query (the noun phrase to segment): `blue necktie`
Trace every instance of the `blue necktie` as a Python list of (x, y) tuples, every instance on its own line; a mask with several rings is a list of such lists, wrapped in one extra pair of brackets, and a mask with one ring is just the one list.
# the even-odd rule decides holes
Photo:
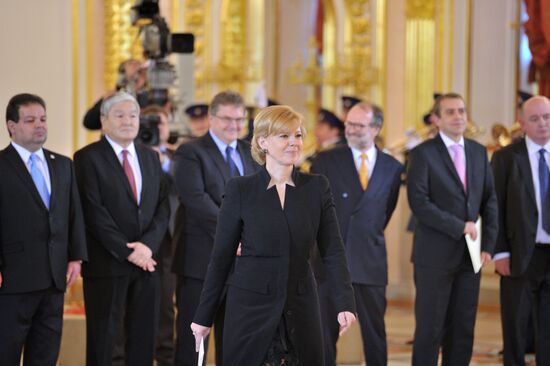
[(541, 207), (542, 219), (542, 226), (544, 230), (548, 233), (550, 233), (550, 203), (548, 200), (548, 187), (549, 183), (550, 171), (546, 162), (544, 155), (546, 151), (545, 149), (539, 149), (539, 178)]
[(236, 165), (232, 157), (232, 153), (234, 149), (230, 146), (228, 145), (226, 149), (226, 160), (228, 164), (229, 168), (229, 176), (232, 177), (239, 175), (240, 175)]
[(31, 176), (40, 195), (46, 207), (49, 209), (50, 199), (50, 194), (47, 187), (46, 181), (43, 174), (38, 165), (39, 163), (39, 157), (34, 153), (30, 155), (30, 170)]

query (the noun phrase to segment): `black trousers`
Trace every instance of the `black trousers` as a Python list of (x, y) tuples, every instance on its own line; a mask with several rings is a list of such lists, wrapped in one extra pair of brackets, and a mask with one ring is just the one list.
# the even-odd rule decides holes
[(533, 312), (533, 319), (535, 330), (535, 338), (536, 360), (537, 365), (550, 365), (550, 245), (546, 245), (542, 247), (536, 246), (527, 274), (529, 285), (529, 295), (534, 305)]
[(465, 253), (462, 264), (456, 268), (447, 270), (428, 267), (414, 266), (414, 279), (416, 288), (415, 311), (416, 328), (414, 337), (412, 361), (412, 366), (437, 366), (437, 363), (440, 347), (442, 351), (442, 366), (468, 366), (472, 355), (475, 322), (478, 302), (480, 281), (480, 273), (474, 274), (469, 256)]
[(532, 299), (529, 295), (527, 277), (523, 275), (518, 277), (502, 276), (500, 279), (500, 295), (501, 317), (503, 340), (503, 364), (506, 366), (525, 366), (525, 351), (528, 317), (533, 305)]
[[(203, 280), (196, 279), (182, 276), (177, 276), (176, 299), (177, 309), (176, 330), (177, 336), (176, 343), (175, 366), (196, 366), (198, 362), (198, 354), (195, 350), (195, 339), (190, 328), (194, 316), (199, 303), (203, 285)], [(218, 310), (214, 325), (214, 337), (216, 348), (216, 366), (222, 366), (223, 354), (223, 320), (225, 311), (223, 302)], [(205, 356), (208, 351), (208, 337), (204, 340), (205, 348)], [(206, 355), (204, 361), (206, 365)]]
[(175, 306), (174, 299), (176, 283), (176, 278), (175, 274), (171, 272), (171, 267), (173, 259), (173, 246), (171, 242), (171, 238), (168, 234), (161, 244), (158, 256), (160, 271), (160, 303), (159, 326), (156, 342), (156, 351), (155, 358), (157, 362), (157, 366), (172, 366), (174, 363), (174, 352), (175, 344), (174, 340), (175, 334)]
[[(361, 331), (365, 361), (367, 366), (383, 366), (387, 365), (387, 346), (384, 317), (386, 309), (387, 303), (385, 295), (386, 286), (373, 286), (369, 285), (353, 284), (355, 298), (357, 309), (358, 320)], [(325, 366), (336, 366), (336, 344), (339, 337), (339, 324), (337, 320), (338, 313), (333, 301), (330, 287), (327, 281), (323, 281), (318, 287), (323, 333), (323, 340), (325, 355)]]
[(86, 358), (87, 366), (108, 366), (112, 364), (113, 349), (120, 329), (120, 325), (123, 324), (125, 344), (125, 366), (149, 366), (153, 364), (155, 345), (155, 339), (158, 327), (159, 299), (159, 276), (155, 273), (148, 273), (136, 267), (135, 271), (131, 275), (115, 277), (84, 277), (83, 285), (86, 313), (87, 338), (86, 343)]
[(19, 366), (22, 352), (24, 347), (23, 366), (56, 366), (61, 340), (63, 317), (64, 294), (56, 289), (47, 289), (28, 293), (14, 294), (0, 294), (0, 364), (7, 366)]

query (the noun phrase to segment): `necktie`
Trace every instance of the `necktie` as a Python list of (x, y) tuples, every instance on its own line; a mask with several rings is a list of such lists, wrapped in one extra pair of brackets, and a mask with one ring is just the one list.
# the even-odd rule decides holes
[(230, 177), (232, 177), (240, 175), (240, 174), (234, 161), (232, 157), (232, 155), (234, 148), (228, 145), (226, 149), (226, 160), (228, 164), (229, 168), (229, 173)]
[(31, 176), (38, 191), (46, 207), (49, 209), (50, 199), (50, 194), (47, 188), (46, 181), (43, 174), (38, 165), (39, 163), (39, 157), (34, 153), (30, 155), (29, 163), (30, 161), (30, 170)]
[(132, 168), (129, 162), (128, 157), (128, 153), (130, 153), (126, 150), (122, 150), (122, 157), (123, 155), (122, 163), (123, 169), (127, 177), (131, 187), (131, 188), (137, 203), (137, 191), (135, 179)]
[(366, 190), (368, 185), (368, 171), (366, 161), (367, 161), (367, 157), (366, 153), (362, 153), (360, 156), (361, 160), (361, 162), (359, 170), (359, 176), (361, 187), (362, 185), (363, 190)]
[(453, 152), (453, 160), (455, 168), (460, 179), (463, 185), (465, 192), (467, 187), (466, 174), (466, 169), (464, 159), (464, 154), (462, 154), (462, 146), (459, 144), (450, 145)]
[(550, 172), (547, 164), (545, 158), (546, 149), (539, 149), (539, 185), (542, 219), (542, 226), (544, 230), (548, 233), (550, 233), (550, 203), (548, 200), (548, 192), (549, 178)]

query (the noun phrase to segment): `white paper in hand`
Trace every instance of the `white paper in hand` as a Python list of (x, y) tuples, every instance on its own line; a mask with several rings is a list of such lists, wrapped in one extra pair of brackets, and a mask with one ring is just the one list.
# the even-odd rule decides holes
[(467, 233), (465, 237), (471, 260), (475, 274), (479, 272), (482, 266), (481, 259), (481, 219), (478, 219), (475, 225), (477, 233), (477, 239), (473, 240)]
[(201, 340), (198, 355), (198, 362), (197, 366), (203, 366), (204, 356), (205, 351), (204, 350), (204, 338), (201, 338)]

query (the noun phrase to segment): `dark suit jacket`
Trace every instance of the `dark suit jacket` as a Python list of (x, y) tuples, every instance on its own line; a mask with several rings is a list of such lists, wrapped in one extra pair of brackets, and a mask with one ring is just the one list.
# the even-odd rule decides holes
[(83, 277), (128, 275), (136, 267), (126, 260), (132, 251), (125, 245), (129, 242), (139, 241), (151, 248), (153, 253), (157, 252), (167, 229), (169, 210), (165, 185), (162, 171), (157, 153), (144, 146), (136, 145), (136, 150), (142, 174), (142, 188), (140, 206), (136, 204), (129, 182), (113, 149), (104, 136), (100, 141), (88, 145), (75, 153), (75, 169), (82, 200), (83, 211), (86, 222), (86, 230), (90, 260), (83, 268)]
[[(176, 215), (176, 251), (174, 256), (173, 271), (177, 274), (199, 279), (204, 279), (214, 240), (217, 219), (226, 183), (229, 178), (229, 168), (212, 137), (209, 133), (197, 139), (182, 145), (177, 149), (174, 159), (174, 174), (176, 187), (181, 202)], [(244, 141), (238, 140), (237, 149), (244, 165), (244, 175), (248, 175), (258, 170), (260, 166), (252, 160), (250, 149), (250, 145)]]
[(50, 210), (46, 208), (38, 192), (27, 167), (11, 143), (7, 148), (0, 152), (0, 268), (3, 278), (0, 294), (29, 292), (49, 288), (53, 284), (59, 291), (65, 291), (66, 285), (67, 261), (87, 260), (87, 254), (81, 206), (72, 164), (68, 158), (43, 149), (47, 161), (51, 183)]
[(498, 219), (497, 204), (492, 172), (488, 161), (485, 147), (472, 140), (464, 139), (465, 145), (467, 184), (466, 194), (444, 142), (439, 134), (434, 138), (426, 141), (411, 151), (407, 176), (408, 199), (410, 207), (418, 221), (414, 236), (412, 261), (417, 265), (444, 269), (453, 268), (459, 265), (463, 259), (466, 244), (463, 232), (466, 221), (477, 221), (479, 214), (482, 218), (482, 237), (481, 250), (493, 254), (498, 227)]
[(312, 172), (325, 175), (329, 180), (333, 194), (339, 224), (345, 245), (347, 259), (353, 283), (372, 285), (387, 285), (387, 257), (384, 233), (384, 229), (389, 221), (397, 203), (400, 185), (400, 177), (404, 167), (394, 158), (378, 150), (374, 170), (371, 175), (367, 190), (362, 190), (357, 170), (351, 149), (345, 145), (318, 154), (312, 165)]
[(495, 252), (510, 252), (510, 265), (512, 276), (519, 276), (523, 274), (529, 265), (535, 245), (538, 216), (532, 173), (525, 139), (522, 139), (494, 153), (492, 163), (499, 209), (499, 227)]
[[(271, 176), (263, 169), (254, 175), (232, 179), (228, 182), (226, 193), (220, 213), (215, 244), (195, 319), (196, 323), (208, 326), (212, 324), (224, 287), (228, 284), (226, 303), (224, 341), (224, 365), (260, 365), (276, 330), (284, 310), (289, 334), (303, 365), (322, 365), (322, 343), (318, 302), (314, 277), (308, 262), (310, 250), (316, 243), (327, 268), (329, 281), (334, 291), (334, 302), (337, 310), (355, 312), (354, 297), (329, 185), (325, 177), (294, 172), (293, 179), (296, 187), (286, 186), (285, 206), (283, 211), (275, 186), (267, 189)], [(242, 245), (241, 257), (236, 258), (235, 253), (240, 241)], [(234, 264), (234, 272), (229, 273)]]

